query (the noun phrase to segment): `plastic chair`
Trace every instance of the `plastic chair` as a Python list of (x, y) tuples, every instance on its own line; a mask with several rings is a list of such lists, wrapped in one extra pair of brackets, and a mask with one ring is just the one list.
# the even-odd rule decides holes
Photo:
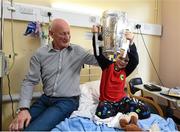
[(134, 98), (139, 100), (143, 102), (150, 107), (151, 112), (157, 114), (158, 114), (163, 117), (164, 116), (163, 112), (161, 108), (157, 103), (153, 102), (154, 101), (150, 98), (152, 97), (148, 97), (138, 96), (134, 95), (135, 92), (139, 90), (139, 89), (134, 86), (135, 85), (143, 84), (143, 82), (141, 78), (134, 78), (130, 80), (129, 83), (127, 90), (128, 93), (131, 98)]
[(141, 78), (134, 78), (129, 81), (130, 89), (131, 93), (134, 94), (138, 91), (139, 91), (139, 89), (133, 86), (136, 85), (143, 84), (143, 82)]

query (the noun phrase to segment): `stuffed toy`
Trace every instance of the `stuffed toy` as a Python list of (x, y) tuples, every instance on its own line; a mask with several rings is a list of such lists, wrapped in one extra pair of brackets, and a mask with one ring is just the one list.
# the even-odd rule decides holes
[(139, 127), (137, 123), (138, 119), (138, 115), (134, 112), (129, 113), (128, 115), (124, 115), (121, 119), (120, 117), (119, 123), (122, 129), (124, 129), (124, 131), (144, 131), (140, 128)]

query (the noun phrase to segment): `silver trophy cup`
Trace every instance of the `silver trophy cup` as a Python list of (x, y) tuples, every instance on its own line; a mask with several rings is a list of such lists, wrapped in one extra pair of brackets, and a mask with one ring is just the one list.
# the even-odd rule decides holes
[(124, 12), (108, 10), (109, 11), (104, 11), (101, 19), (102, 31), (102, 35), (103, 39), (102, 44), (103, 48), (103, 52), (104, 56), (110, 60), (114, 60), (113, 61), (116, 59), (117, 55), (121, 55), (124, 59), (126, 57), (127, 51), (129, 47), (129, 42), (126, 38), (124, 34), (128, 29), (127, 14), (128, 13)]

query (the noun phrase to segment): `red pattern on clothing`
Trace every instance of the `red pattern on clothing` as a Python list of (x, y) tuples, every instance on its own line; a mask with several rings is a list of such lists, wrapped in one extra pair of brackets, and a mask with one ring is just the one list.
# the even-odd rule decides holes
[[(124, 91), (124, 88), (126, 80), (126, 74), (124, 69), (123, 69), (119, 71), (115, 71), (114, 68), (114, 63), (112, 63), (113, 64), (109, 65), (109, 67), (104, 69), (102, 72), (101, 82), (100, 87), (100, 101), (110, 101), (115, 102), (120, 101), (124, 96), (125, 98), (126, 94)], [(125, 79), (121, 79), (122, 76)]]

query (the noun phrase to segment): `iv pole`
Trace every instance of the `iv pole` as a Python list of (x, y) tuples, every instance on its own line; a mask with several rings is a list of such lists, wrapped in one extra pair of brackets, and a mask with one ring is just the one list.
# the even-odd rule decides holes
[[(1, 29), (0, 34), (0, 39), (1, 37), (0, 42), (0, 55), (2, 52), (3, 38), (3, 33), (4, 23), (3, 8), (3, 3), (4, 5), (3, 0), (1, 0), (1, 18), (0, 31)], [(0, 132), (2, 129), (2, 93), (3, 81), (3, 77), (0, 76)], [(1, 68), (0, 70), (2, 70)]]

